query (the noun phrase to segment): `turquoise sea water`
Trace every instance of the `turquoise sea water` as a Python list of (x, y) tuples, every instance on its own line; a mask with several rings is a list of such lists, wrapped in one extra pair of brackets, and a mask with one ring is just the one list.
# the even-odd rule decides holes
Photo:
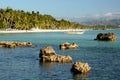
[[(26, 47), (27, 48), (20, 48), (10, 49), (0, 48), (0, 80), (120, 80), (120, 35), (120, 31), (118, 30), (101, 30), (99, 31), (86, 31), (84, 34), (80, 35), (75, 35), (65, 34), (61, 32), (56, 33), (58, 32), (50, 33), (51, 32), (43, 33), (33, 33), (5, 34), (0, 34), (0, 40), (3, 41), (23, 41), (32, 42), (35, 46), (34, 48), (30, 48)], [(63, 55), (69, 55), (73, 58), (73, 62), (71, 63), (66, 63), (62, 64), (56, 63), (40, 63), (39, 60), (39, 50), (46, 46), (51, 46), (55, 49), (56, 53)], [(70, 72), (72, 65), (72, 64), (77, 61), (83, 62), (87, 62), (92, 68), (90, 72), (86, 75), (81, 75), (79, 74), (75, 75)], [(94, 39), (99, 32), (115, 32), (117, 36), (117, 40), (118, 41), (114, 42), (94, 41)], [(64, 43), (64, 42), (68, 42), (73, 43), (73, 42), (79, 45), (80, 47), (77, 49), (73, 50), (69, 50), (61, 51), (59, 48), (59, 44)]]

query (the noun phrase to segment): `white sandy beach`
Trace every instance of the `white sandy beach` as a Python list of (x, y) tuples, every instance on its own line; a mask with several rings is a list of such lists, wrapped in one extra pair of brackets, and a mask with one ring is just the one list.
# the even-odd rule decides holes
[(43, 32), (61, 32), (74, 31), (85, 31), (87, 30), (81, 29), (71, 29), (61, 30), (55, 29), (57, 30), (47, 29), (40, 29), (38, 30), (0, 30), (0, 33), (30, 33)]

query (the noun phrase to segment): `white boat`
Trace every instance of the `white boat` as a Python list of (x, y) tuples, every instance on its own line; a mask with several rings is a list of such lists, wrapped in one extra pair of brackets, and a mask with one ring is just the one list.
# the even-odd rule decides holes
[(83, 31), (68, 31), (63, 33), (67, 34), (83, 34), (85, 32)]

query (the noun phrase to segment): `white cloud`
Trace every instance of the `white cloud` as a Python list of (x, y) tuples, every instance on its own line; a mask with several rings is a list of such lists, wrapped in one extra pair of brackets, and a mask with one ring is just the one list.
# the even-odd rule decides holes
[(98, 14), (96, 14), (95, 17), (100, 17), (100, 15)]
[(107, 17), (114, 15), (113, 14), (109, 12), (109, 13), (104, 14), (104, 16), (108, 16)]

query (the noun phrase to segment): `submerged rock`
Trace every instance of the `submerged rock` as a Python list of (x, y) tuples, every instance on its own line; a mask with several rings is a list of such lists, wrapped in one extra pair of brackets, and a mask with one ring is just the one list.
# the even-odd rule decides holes
[(56, 53), (52, 47), (51, 46), (47, 46), (47, 47), (40, 49), (40, 52), (39, 57), (42, 59), (39, 61), (44, 62), (53, 62), (66, 63), (72, 62), (72, 58), (69, 56), (64, 56), (56, 54)]
[(29, 42), (14, 42), (4, 41), (0, 41), (0, 47), (3, 48), (10, 48), (23, 47), (33, 47), (33, 44)]
[(72, 67), (71, 70), (73, 73), (78, 73), (87, 74), (91, 69), (91, 67), (87, 64), (89, 63), (76, 62), (75, 62)]
[(107, 41), (116, 41), (117, 37), (115, 33), (99, 33), (96, 38), (96, 39), (93, 40)]
[(60, 49), (64, 50), (69, 49), (77, 49), (79, 46), (78, 45), (74, 43), (71, 44), (67, 42), (66, 43), (60, 44)]

